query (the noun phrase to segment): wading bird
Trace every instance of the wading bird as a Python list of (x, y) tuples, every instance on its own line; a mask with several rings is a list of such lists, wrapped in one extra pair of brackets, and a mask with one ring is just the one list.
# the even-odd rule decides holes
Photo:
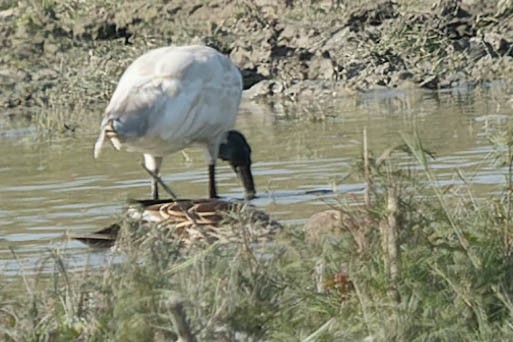
[[(175, 46), (154, 49), (137, 58), (124, 72), (107, 107), (102, 121), (100, 134), (94, 147), (94, 157), (98, 158), (104, 142), (107, 138), (117, 150), (125, 146), (127, 150), (143, 153), (145, 167), (158, 176), (163, 157), (192, 145), (199, 145), (205, 148), (208, 165), (210, 198), (217, 197), (215, 177), (215, 164), (218, 157), (229, 162), (243, 183), (247, 199), (255, 197), (255, 190), (251, 170), (250, 146), (240, 132), (232, 131), (239, 105), (242, 91), (242, 79), (238, 68), (225, 56), (214, 49), (204, 46)], [(158, 185), (155, 177), (151, 182), (153, 199), (158, 199)]]

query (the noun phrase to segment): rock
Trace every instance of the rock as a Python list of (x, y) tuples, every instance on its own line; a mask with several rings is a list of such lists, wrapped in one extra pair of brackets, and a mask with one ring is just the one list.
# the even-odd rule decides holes
[(337, 50), (342, 46), (344, 46), (346, 41), (352, 37), (354, 37), (354, 33), (352, 33), (349, 26), (347, 26), (339, 29), (333, 33), (331, 35), (326, 41), (323, 45), (322, 48), (327, 51), (332, 50)]
[(317, 55), (313, 57), (308, 65), (308, 78), (312, 80), (319, 80), (317, 79), (329, 80), (334, 79), (335, 75), (334, 65), (331, 59), (327, 57)]
[(498, 57), (497, 53), (493, 49), (490, 44), (482, 40), (483, 39), (473, 37), (469, 39), (469, 46), (467, 50), (468, 56), (475, 62), (484, 57), (485, 56), (489, 55), (493, 57)]
[(273, 93), (272, 88), (275, 83), (275, 81), (271, 80), (265, 80), (255, 84), (250, 88), (243, 92), (243, 94), (244, 98), (251, 99), (255, 99), (259, 97), (264, 97), (271, 96)]
[(491, 49), (496, 53), (501, 56), (506, 55), (513, 56), (512, 47), (512, 43), (505, 39), (503, 35), (493, 32), (485, 33), (483, 38), (484, 42), (488, 43)]
[(406, 71), (399, 71), (401, 72), (396, 72), (392, 74), (390, 81), (390, 85), (397, 88), (404, 89), (409, 89), (414, 88), (414, 75), (412, 72)]
[(240, 70), (243, 80), (243, 90), (246, 90), (250, 88), (257, 83), (265, 79), (265, 78), (262, 74), (258, 73), (255, 69), (250, 69), (246, 68), (241, 70)]
[(231, 52), (230, 55), (230, 59), (237, 65), (242, 69), (246, 69), (246, 70), (255, 68), (254, 59), (254, 55), (253, 51), (251, 51), (249, 47), (240, 46), (236, 46)]
[(437, 75), (430, 75), (432, 76), (428, 76), (421, 82), (420, 82), (419, 86), (423, 88), (432, 89), (430, 90), (435, 90), (439, 88), (439, 80)]
[(452, 41), (451, 45), (455, 51), (462, 52), (463, 52), (469, 48), (470, 46), (469, 38), (465, 37), (460, 39), (454, 40)]
[(352, 13), (351, 12), (347, 21), (347, 25), (351, 27), (351, 30), (356, 32), (360, 31), (367, 25), (374, 26), (378, 26), (380, 25), (385, 21), (383, 20), (392, 19), (399, 15), (395, 9), (396, 4), (391, 1), (381, 1), (376, 3), (369, 3), (359, 8), (355, 8)]

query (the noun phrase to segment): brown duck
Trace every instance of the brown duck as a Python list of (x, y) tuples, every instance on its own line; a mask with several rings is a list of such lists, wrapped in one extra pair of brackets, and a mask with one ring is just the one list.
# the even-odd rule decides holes
[[(218, 199), (197, 199), (191, 200), (184, 199), (180, 200), (139, 200), (130, 202), (125, 214), (129, 220), (138, 222), (142, 225), (148, 227), (152, 225), (157, 225), (171, 229), (174, 236), (185, 246), (191, 245), (198, 241), (205, 241), (209, 243), (221, 240), (234, 242), (241, 239), (242, 230), (244, 230), (244, 239), (248, 239), (252, 242), (260, 242), (269, 241), (282, 227), (278, 222), (271, 220), (267, 214), (247, 204)], [(78, 240), (92, 247), (104, 248), (113, 246), (117, 240), (121, 227), (121, 223), (116, 223), (90, 234), (68, 234), (72, 238)]]

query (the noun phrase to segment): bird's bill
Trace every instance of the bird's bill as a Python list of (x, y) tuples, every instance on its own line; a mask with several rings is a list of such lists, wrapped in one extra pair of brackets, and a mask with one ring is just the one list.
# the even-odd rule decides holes
[(256, 192), (255, 188), (252, 174), (251, 169), (251, 165), (240, 165), (235, 168), (236, 172), (241, 180), (244, 188), (245, 189), (246, 199), (250, 200), (256, 197)]

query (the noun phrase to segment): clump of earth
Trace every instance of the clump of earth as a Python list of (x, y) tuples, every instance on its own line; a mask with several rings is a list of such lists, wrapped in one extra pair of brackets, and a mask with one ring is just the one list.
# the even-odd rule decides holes
[(98, 0), (71, 3), (63, 0), (45, 2), (0, 1), (0, 116), (44, 121), (45, 126), (75, 131), (84, 116), (97, 118), (106, 104), (121, 73), (134, 58), (151, 48), (173, 44), (205, 44), (216, 48), (229, 56), (239, 66), (244, 78), (245, 96), (254, 99), (282, 98), (295, 102), (337, 96), (380, 88), (424, 88), (434, 90), (457, 87), (470, 87), (500, 80), (509, 82), (513, 73), (513, 0), (457, 0), (417, 1), (414, 6), (405, 1), (288, 0), (148, 1), (137, 0), (112, 3)]

